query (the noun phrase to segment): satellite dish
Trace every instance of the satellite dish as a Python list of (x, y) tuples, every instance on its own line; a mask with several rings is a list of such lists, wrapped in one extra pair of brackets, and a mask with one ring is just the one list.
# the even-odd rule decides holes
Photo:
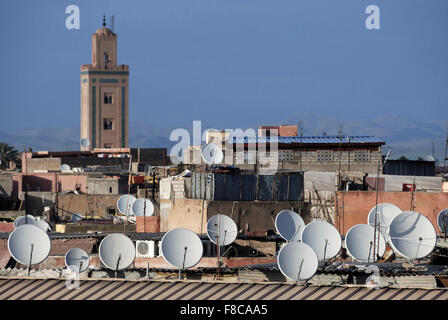
[(65, 257), (65, 263), (67, 267), (68, 268), (75, 272), (79, 272), (80, 273), (85, 271), (88, 269), (90, 261), (89, 255), (82, 249), (78, 248), (72, 248), (66, 252)]
[(305, 222), (303, 220), (296, 212), (289, 210), (283, 210), (278, 213), (275, 220), (275, 226), (277, 231), (284, 240), (291, 241), (301, 241), (301, 234), (305, 226)]
[(323, 221), (314, 221), (305, 226), (302, 232), (301, 237), (301, 241), (307, 244), (314, 250), (317, 255), (319, 262), (323, 262), (324, 261), (332, 258), (337, 255), (340, 251), (342, 243), (341, 237), (338, 231), (334, 226), (327, 222)]
[[(130, 195), (121, 195), (117, 202), (117, 207), (120, 213), (124, 215), (134, 215), (134, 213), (132, 209), (133, 202), (137, 200), (136, 199), (134, 196)], [(126, 206), (128, 206), (127, 210), (126, 207)]]
[(90, 142), (89, 139), (85, 138), (82, 138), (80, 142), (82, 147), (86, 148), (90, 146)]
[(371, 209), (368, 215), (368, 224), (375, 227), (375, 210), (377, 214), (377, 225), (379, 225), (379, 229), (383, 236), (387, 241), (388, 237), (388, 230), (391, 222), (396, 216), (403, 211), (398, 207), (393, 204), (389, 203), (381, 203)]
[(122, 234), (118, 233), (113, 233), (105, 237), (101, 242), (99, 248), (99, 256), (102, 263), (108, 268), (115, 271), (124, 269), (130, 266), (133, 262), (135, 258), (136, 251), (133, 242), (126, 236)]
[(447, 208), (443, 210), (438, 214), (437, 221), (438, 226), (441, 232), (445, 234), (445, 235), (448, 234), (448, 208)]
[(8, 249), (12, 257), (18, 262), (29, 267), (29, 266), (41, 263), (48, 257), (51, 249), (51, 242), (48, 234), (35, 225), (25, 224), (17, 228), (9, 235), (8, 242)]
[(152, 202), (148, 199), (142, 198), (138, 198), (133, 202), (132, 207), (132, 211), (135, 215), (136, 216), (152, 216), (154, 213), (154, 206)]
[(188, 229), (182, 228), (177, 228), (168, 232), (162, 237), (161, 248), (162, 255), (167, 262), (179, 269), (182, 270), (195, 266), (199, 262), (202, 257), (203, 251), (203, 246), (201, 241), (197, 234)]
[[(345, 240), (346, 248), (349, 255), (355, 260), (364, 263), (375, 262), (377, 258), (374, 253), (374, 243), (375, 229), (373, 226), (366, 224), (357, 224), (349, 229), (346, 235)], [(386, 247), (386, 243), (384, 238), (380, 232), (377, 232), (376, 235), (379, 239), (377, 243), (378, 243), (377, 253), (380, 257), (384, 255)]]
[(27, 224), (31, 225), (35, 225), (36, 223), (36, 218), (35, 220), (34, 216), (28, 215), (24, 215), (26, 216), (21, 216), (14, 220), (14, 221), (13, 225), (15, 229), (23, 225)]
[(42, 229), (43, 231), (47, 232), (51, 230), (51, 228), (47, 222), (43, 220), (39, 220), (35, 222), (35, 225)]
[(228, 245), (232, 243), (236, 238), (238, 232), (237, 227), (234, 221), (230, 217), (220, 214), (216, 214), (218, 215), (213, 216), (208, 220), (207, 225), (207, 234), (209, 238), (214, 244), (218, 244), (220, 246)]
[(278, 254), (277, 261), (280, 271), (288, 278), (295, 281), (303, 281), (312, 277), (316, 272), (318, 265), (318, 257), (312, 248), (307, 244), (303, 242), (290, 242), (281, 248)]
[(425, 257), (432, 252), (436, 244), (437, 239), (436, 232), (431, 222), (423, 215), (414, 211), (404, 211), (393, 219), (390, 225), (389, 232), (389, 242), (393, 250), (400, 255), (409, 259), (416, 259)]
[(223, 160), (224, 157), (223, 152), (217, 145), (212, 143), (208, 143), (208, 144), (203, 145), (201, 149), (201, 154), (202, 158), (206, 163), (211, 165), (214, 164), (220, 164)]
[(81, 221), (84, 217), (82, 214), (78, 213), (74, 213), (73, 215), (72, 213), (71, 220), (69, 221), (73, 222), (77, 221)]
[(71, 170), (70, 166), (66, 164), (62, 164), (59, 168), (59, 171), (66, 171)]

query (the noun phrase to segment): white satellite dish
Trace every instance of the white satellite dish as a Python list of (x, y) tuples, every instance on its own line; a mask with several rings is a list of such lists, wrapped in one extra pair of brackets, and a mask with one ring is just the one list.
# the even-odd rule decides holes
[(136, 216), (152, 216), (154, 213), (154, 206), (152, 202), (148, 199), (142, 198), (138, 198), (133, 202), (132, 207), (132, 211), (135, 215)]
[(348, 231), (345, 238), (345, 243), (348, 254), (355, 260), (364, 263), (369, 263), (378, 260), (374, 253), (374, 237), (376, 234), (378, 248), (375, 250), (380, 257), (384, 255), (386, 247), (386, 243), (384, 238), (380, 232), (375, 233), (375, 229), (373, 226), (366, 224), (358, 224), (351, 227)]
[(217, 145), (212, 143), (208, 143), (208, 144), (203, 145), (201, 149), (201, 154), (202, 158), (206, 163), (211, 165), (216, 164), (220, 164), (223, 160), (224, 157), (223, 152)]
[(207, 225), (207, 234), (211, 242), (220, 246), (228, 245), (232, 243), (236, 239), (238, 231), (235, 223), (230, 217), (220, 214), (216, 214), (218, 215), (213, 216), (208, 220)]
[(126, 236), (122, 234), (118, 233), (113, 233), (105, 237), (101, 242), (99, 248), (99, 256), (102, 263), (108, 268), (115, 271), (124, 269), (130, 266), (133, 262), (135, 258), (136, 252), (133, 242)]
[(440, 212), (439, 213), (437, 219), (437, 223), (440, 230), (440, 231), (446, 235), (448, 234), (448, 207)]
[(161, 251), (162, 255), (166, 261), (180, 270), (183, 270), (194, 266), (199, 262), (202, 257), (203, 251), (203, 246), (201, 241), (197, 234), (188, 229), (182, 228), (177, 228), (168, 232), (163, 236), (161, 244)]
[(23, 225), (27, 224), (31, 225), (35, 225), (36, 223), (36, 219), (31, 215), (24, 215), (26, 216), (21, 216), (15, 219), (13, 225), (15, 229)]
[(80, 143), (82, 147), (86, 148), (90, 146), (90, 140), (86, 138), (82, 138), (84, 139), (81, 139)]
[(340, 251), (342, 243), (341, 237), (338, 231), (334, 226), (327, 222), (323, 221), (314, 221), (305, 226), (302, 232), (301, 237), (301, 241), (307, 244), (316, 252), (319, 262), (323, 262), (324, 261), (332, 258), (337, 255)]
[(377, 225), (380, 231), (386, 240), (387, 242), (388, 236), (388, 230), (391, 222), (396, 216), (403, 211), (398, 207), (393, 204), (389, 203), (381, 203), (371, 209), (368, 215), (368, 219), (367, 223), (372, 226), (375, 226), (375, 210), (377, 215)]
[(35, 225), (26, 224), (16, 228), (9, 236), (8, 241), (8, 249), (12, 257), (18, 262), (29, 267), (32, 265), (38, 264), (44, 261), (49, 255), (51, 248), (51, 241), (47, 233)]
[(282, 210), (277, 214), (275, 221), (275, 226), (277, 231), (284, 240), (291, 241), (301, 241), (301, 234), (305, 226), (305, 223), (301, 217), (296, 212), (289, 210)]
[(66, 164), (62, 164), (59, 168), (59, 171), (67, 171), (71, 170), (70, 166)]
[[(133, 204), (136, 199), (134, 196), (130, 195), (122, 195), (117, 201), (117, 207), (120, 213), (124, 215), (134, 215), (134, 213), (132, 209)], [(127, 210), (126, 208), (127, 205)]]
[(404, 211), (393, 219), (390, 225), (389, 232), (389, 242), (393, 250), (400, 255), (409, 259), (416, 259), (425, 257), (431, 253), (436, 245), (437, 237), (436, 232), (431, 222), (423, 215), (414, 211)]
[(312, 277), (315, 273), (318, 267), (318, 257), (312, 248), (307, 244), (303, 242), (290, 242), (281, 248), (278, 254), (277, 261), (280, 271), (288, 278), (294, 281), (305, 281)]
[(43, 231), (47, 232), (51, 230), (51, 228), (47, 222), (43, 220), (39, 220), (35, 222), (35, 225), (42, 229)]
[(66, 252), (65, 257), (65, 263), (67, 267), (71, 270), (75, 272), (79, 272), (80, 273), (86, 271), (88, 268), (90, 263), (90, 259), (88, 254), (82, 249), (78, 248), (71, 248)]

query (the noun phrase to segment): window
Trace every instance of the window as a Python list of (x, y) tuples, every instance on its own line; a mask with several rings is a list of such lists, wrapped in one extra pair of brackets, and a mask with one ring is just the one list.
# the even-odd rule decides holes
[(111, 104), (113, 103), (112, 94), (108, 93), (105, 93), (104, 96), (104, 104)]
[(333, 160), (333, 152), (331, 151), (317, 151), (317, 161), (322, 162), (332, 162)]
[(370, 160), (370, 155), (369, 151), (355, 151), (354, 154), (354, 161), (361, 162), (369, 162)]
[(104, 130), (113, 130), (113, 119), (104, 119)]
[(106, 143), (105, 145), (104, 143), (104, 148), (112, 148), (112, 144), (108, 143)]

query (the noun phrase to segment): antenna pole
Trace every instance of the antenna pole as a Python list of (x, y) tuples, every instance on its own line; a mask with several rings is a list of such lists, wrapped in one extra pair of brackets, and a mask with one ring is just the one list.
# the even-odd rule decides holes
[(130, 154), (129, 168), (128, 171), (128, 195), (126, 203), (126, 217), (124, 227), (124, 231), (126, 231), (126, 228), (128, 220), (128, 210), (129, 210), (128, 206), (130, 192), (131, 184), (131, 174), (132, 158), (132, 154)]
[(300, 280), (300, 276), (304, 260), (305, 259), (302, 259), (300, 264), (299, 269), (297, 281), (300, 281), (299, 278)]
[(181, 274), (181, 270), (184, 270), (185, 263), (187, 251), (188, 247), (186, 245), (184, 248), (184, 254), (182, 266), (182, 269), (179, 270), (179, 280), (181, 280), (182, 279)]
[(30, 274), (30, 269), (32, 262), (32, 257), (33, 253), (34, 243), (31, 243), (30, 259), (29, 260), (28, 270), (27, 273), (29, 277)]
[(325, 239), (324, 255), (323, 258), (324, 261), (325, 263), (326, 253), (328, 241), (328, 239)]
[(117, 261), (117, 263), (115, 273), (115, 278), (117, 278), (117, 273), (119, 265), (119, 263), (121, 259), (121, 254), (119, 254)]
[(414, 176), (412, 188), (411, 195), (411, 200), (410, 211), (414, 211), (414, 197), (415, 189), (414, 191), (415, 187), (415, 176)]

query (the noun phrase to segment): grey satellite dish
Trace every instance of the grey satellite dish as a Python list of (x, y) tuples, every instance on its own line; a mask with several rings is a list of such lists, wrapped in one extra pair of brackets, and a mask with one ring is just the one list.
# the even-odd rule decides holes
[(448, 208), (446, 208), (439, 213), (437, 217), (437, 223), (440, 230), (440, 231), (446, 235), (448, 234)]
[(66, 252), (65, 257), (65, 263), (67, 267), (71, 270), (75, 272), (79, 272), (80, 273), (86, 271), (88, 268), (90, 263), (90, 259), (88, 254), (82, 249), (78, 248), (71, 248)]
[(89, 139), (85, 138), (81, 139), (81, 143), (80, 141), (82, 147), (86, 148), (90, 146), (90, 142)]
[(234, 221), (229, 217), (225, 215), (219, 214), (214, 216), (213, 216), (208, 220), (207, 225), (207, 234), (209, 238), (214, 244), (218, 244), (220, 246), (228, 245), (232, 243), (236, 238), (238, 232), (237, 227)]
[(396, 216), (403, 211), (398, 207), (393, 204), (389, 203), (381, 203), (371, 209), (368, 215), (368, 224), (375, 227), (375, 210), (377, 215), (377, 225), (379, 225), (379, 229), (382, 234), (387, 242), (388, 238), (388, 230), (391, 222)]
[(393, 219), (390, 225), (389, 232), (389, 242), (393, 250), (400, 255), (409, 259), (417, 259), (425, 257), (432, 252), (436, 244), (437, 239), (436, 232), (431, 222), (426, 217), (419, 213), (414, 211), (404, 211)]
[(108, 268), (115, 271), (124, 269), (130, 266), (133, 262), (135, 258), (136, 252), (133, 242), (126, 236), (122, 234), (118, 233), (113, 233), (105, 237), (101, 242), (99, 248), (99, 256), (102, 263)]
[(223, 160), (224, 157), (223, 152), (217, 145), (212, 143), (208, 143), (208, 144), (203, 145), (201, 149), (201, 154), (202, 158), (206, 163), (211, 165), (216, 164), (220, 164)]
[(135, 215), (136, 216), (152, 216), (154, 213), (154, 206), (152, 202), (148, 199), (142, 198), (138, 198), (133, 202), (132, 207), (132, 211)]
[(44, 261), (49, 255), (51, 248), (51, 242), (48, 234), (38, 227), (34, 225), (27, 224), (18, 227), (9, 235), (8, 242), (8, 249), (12, 257), (18, 262), (29, 267), (32, 265), (38, 264)]
[(16, 219), (15, 219), (13, 224), (14, 228), (17, 228), (23, 225), (27, 224), (31, 225), (35, 225), (36, 223), (36, 218), (35, 220), (34, 216), (28, 215), (24, 215), (26, 216), (21, 216)]
[[(117, 202), (117, 207), (120, 213), (124, 215), (134, 215), (134, 212), (132, 211), (132, 207), (135, 200), (136, 202), (136, 198), (134, 196), (130, 195), (121, 195)], [(126, 206), (128, 207), (126, 210)]]
[(51, 228), (47, 222), (43, 220), (40, 220), (36, 221), (35, 225), (42, 229), (43, 231), (47, 232), (51, 230)]
[(351, 227), (348, 231), (345, 238), (345, 243), (348, 254), (355, 260), (364, 263), (375, 262), (377, 258), (374, 253), (374, 236), (377, 236), (378, 247), (376, 251), (379, 257), (384, 255), (386, 247), (386, 243), (384, 238), (380, 232), (375, 233), (375, 230), (373, 226), (366, 224), (358, 224)]
[(283, 210), (278, 213), (275, 220), (275, 226), (277, 231), (284, 240), (291, 241), (300, 241), (301, 234), (305, 226), (303, 219), (295, 212), (290, 210)]
[(318, 257), (312, 248), (307, 244), (303, 242), (290, 242), (281, 248), (278, 254), (277, 261), (280, 271), (288, 278), (294, 281), (305, 281), (312, 277), (315, 273), (318, 267)]
[(316, 252), (319, 262), (323, 262), (324, 261), (332, 258), (337, 255), (340, 251), (342, 243), (342, 239), (338, 231), (334, 226), (327, 222), (323, 221), (314, 221), (305, 226), (302, 232), (301, 241), (307, 244)]
[(59, 168), (59, 171), (66, 171), (71, 170), (70, 166), (66, 164), (62, 164)]
[(202, 242), (196, 233), (188, 229), (182, 228), (177, 228), (168, 232), (163, 236), (161, 244), (161, 251), (162, 255), (166, 261), (180, 270), (183, 270), (194, 266), (199, 262), (202, 257), (203, 251), (203, 247)]

